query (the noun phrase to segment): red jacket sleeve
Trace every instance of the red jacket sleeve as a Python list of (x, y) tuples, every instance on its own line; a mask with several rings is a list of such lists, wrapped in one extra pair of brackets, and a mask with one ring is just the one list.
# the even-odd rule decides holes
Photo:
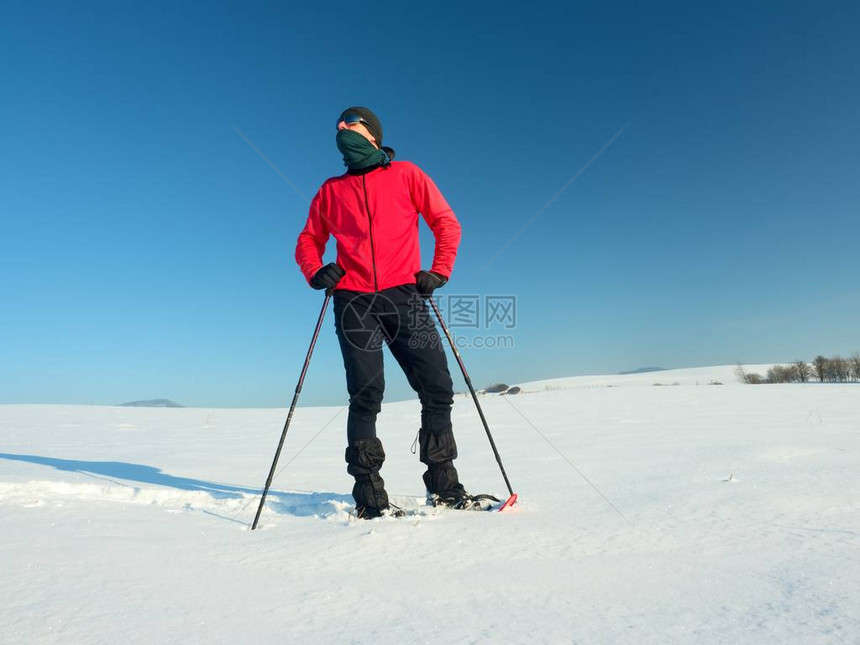
[(456, 258), (457, 251), (461, 238), (461, 226), (453, 211), (431, 178), (415, 165), (410, 187), (413, 203), (423, 217), (433, 233), (435, 240), (435, 250), (433, 262), (430, 270), (450, 278)]
[(308, 282), (323, 264), (322, 259), (330, 233), (321, 210), (324, 202), (322, 197), (323, 189), (321, 188), (311, 202), (309, 213), (306, 223), (298, 238), (295, 254), (296, 260), (301, 271)]

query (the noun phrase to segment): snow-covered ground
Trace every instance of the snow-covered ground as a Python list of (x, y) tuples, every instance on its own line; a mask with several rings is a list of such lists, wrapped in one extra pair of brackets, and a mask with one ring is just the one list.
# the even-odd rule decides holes
[[(508, 513), (435, 512), (422, 506), (421, 466), (409, 450), (417, 430), (418, 404), (414, 401), (384, 405), (379, 428), (389, 458), (383, 471), (393, 501), (418, 513), (400, 520), (351, 521), (351, 484), (343, 460), (346, 413), (342, 408), (298, 408), (259, 530), (248, 531), (285, 416), (284, 410), (163, 409), (69, 406), (0, 406), (0, 643), (860, 643), (860, 387), (852, 385), (739, 385), (730, 366), (610, 377), (581, 377), (523, 384), (523, 395), (482, 397), (483, 407), (520, 503)], [(458, 396), (454, 411), (461, 477), (472, 492), (507, 493), (471, 399)]]

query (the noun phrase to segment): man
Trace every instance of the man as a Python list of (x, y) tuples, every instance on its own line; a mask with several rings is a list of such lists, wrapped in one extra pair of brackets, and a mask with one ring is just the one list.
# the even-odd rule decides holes
[[(409, 162), (394, 162), (394, 150), (384, 146), (381, 122), (367, 107), (350, 107), (338, 117), (336, 141), (348, 172), (327, 180), (314, 197), (306, 224), (297, 241), (296, 260), (311, 288), (333, 290), (335, 326), (344, 361), (349, 399), (346, 459), (348, 472), (356, 478), (353, 490), (357, 516), (366, 519), (403, 512), (391, 509), (380, 470), (386, 455), (376, 433), (376, 418), (381, 408), (384, 389), (382, 345), (386, 343), (421, 401), (421, 423), (418, 435), (421, 461), (428, 466), (423, 476), (430, 504), (459, 508), (481, 508), (481, 502), (469, 496), (460, 482), (453, 461), (457, 456), (450, 415), (453, 402), (453, 387), (444, 350), (424, 299), (449, 281), (461, 235), (460, 223), (434, 183), (420, 168)], [(418, 223), (420, 212), (435, 236), (435, 254), (430, 270), (421, 270)], [(329, 235), (337, 240), (337, 262), (323, 266), (322, 258)]]

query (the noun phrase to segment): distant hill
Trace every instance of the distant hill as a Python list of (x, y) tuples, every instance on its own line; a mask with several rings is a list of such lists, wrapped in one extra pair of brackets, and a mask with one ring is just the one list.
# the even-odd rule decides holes
[(182, 408), (182, 405), (166, 399), (155, 399), (151, 400), (147, 400), (128, 402), (120, 405), (124, 407), (152, 407), (175, 408)]
[(629, 371), (625, 371), (619, 372), (619, 375), (639, 374), (644, 373), (662, 371), (666, 371), (667, 368), (657, 367), (644, 367)]

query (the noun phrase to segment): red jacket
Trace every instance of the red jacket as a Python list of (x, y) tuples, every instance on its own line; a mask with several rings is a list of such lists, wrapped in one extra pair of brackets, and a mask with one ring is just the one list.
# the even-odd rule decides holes
[(296, 251), (296, 261), (308, 282), (323, 264), (322, 258), (329, 236), (333, 235), (337, 241), (337, 264), (346, 271), (336, 288), (370, 292), (415, 282), (414, 274), (421, 269), (418, 221), (420, 212), (435, 236), (435, 254), (430, 270), (450, 278), (461, 236), (460, 225), (452, 210), (432, 180), (414, 163), (394, 160), (388, 166), (377, 168), (363, 175), (346, 174), (328, 179), (321, 187), (312, 201), (307, 222), (299, 236)]

